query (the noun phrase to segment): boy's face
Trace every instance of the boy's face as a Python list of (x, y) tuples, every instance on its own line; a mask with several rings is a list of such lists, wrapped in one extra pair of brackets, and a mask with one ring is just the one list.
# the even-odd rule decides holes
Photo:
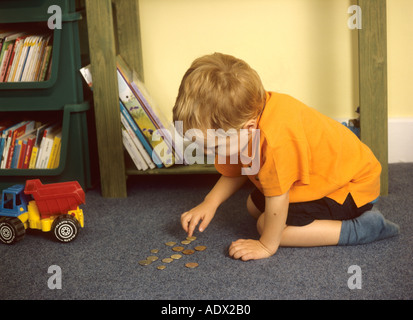
[(210, 131), (204, 139), (204, 152), (207, 156), (212, 155), (230, 156), (235, 154), (239, 155), (245, 148), (248, 145), (249, 137), (239, 131), (235, 131), (223, 134), (216, 131), (213, 137)]
[(257, 128), (257, 120), (249, 120), (240, 130), (232, 129), (225, 132), (223, 129), (213, 130), (206, 130), (202, 137), (196, 137), (204, 139), (203, 140), (204, 153), (208, 156), (209, 155), (214, 155), (229, 156), (237, 154), (238, 155), (245, 150), (253, 135)]

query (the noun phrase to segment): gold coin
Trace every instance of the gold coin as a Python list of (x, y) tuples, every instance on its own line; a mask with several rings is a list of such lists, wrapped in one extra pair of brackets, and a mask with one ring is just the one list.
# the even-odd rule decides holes
[(159, 249), (152, 249), (150, 252), (154, 254), (158, 253), (159, 251)]
[(148, 260), (152, 262), (156, 261), (157, 259), (158, 261), (158, 257), (156, 256), (149, 256), (149, 258), (148, 256), (146, 260)]
[(177, 243), (175, 242), (166, 242), (165, 245), (168, 246), (173, 246)]
[(198, 246), (194, 248), (196, 251), (202, 251), (206, 250), (207, 247), (205, 246)]
[(170, 263), (174, 260), (171, 258), (165, 258), (161, 261), (163, 262), (166, 263)]
[(176, 252), (180, 252), (180, 251), (184, 250), (184, 247), (178, 246), (174, 247), (171, 249)]
[(148, 260), (143, 260), (139, 261), (139, 264), (143, 266), (146, 266), (152, 263), (152, 261)]
[(190, 268), (195, 268), (199, 266), (199, 265), (198, 263), (190, 262), (191, 263), (187, 263), (186, 262), (185, 267)]
[(171, 256), (172, 259), (177, 260), (181, 259), (182, 257), (183, 256), (179, 254), (175, 254)]
[(195, 251), (191, 249), (185, 249), (187, 250), (183, 250), (182, 253), (186, 255), (192, 255)]
[(166, 267), (167, 266), (161, 265), (156, 268), (159, 270), (164, 270)]
[(181, 243), (182, 244), (186, 245), (191, 243), (191, 241), (189, 240), (185, 240), (181, 241)]
[(186, 240), (193, 241), (195, 241), (197, 238), (194, 236), (190, 236), (192, 237), (187, 237)]

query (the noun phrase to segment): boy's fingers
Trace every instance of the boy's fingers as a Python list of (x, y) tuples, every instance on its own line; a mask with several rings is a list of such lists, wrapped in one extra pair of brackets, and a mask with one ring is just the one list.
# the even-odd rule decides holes
[(186, 233), (187, 231), (188, 233), (188, 225), (191, 218), (188, 214), (187, 216), (187, 212), (181, 215), (181, 224), (182, 226)]
[(204, 218), (202, 222), (199, 227), (199, 231), (202, 232), (206, 229), (212, 219), (213, 218)]
[(193, 216), (190, 222), (189, 222), (188, 235), (190, 237), (192, 236), (195, 229), (198, 224), (199, 220), (199, 218), (193, 218)]

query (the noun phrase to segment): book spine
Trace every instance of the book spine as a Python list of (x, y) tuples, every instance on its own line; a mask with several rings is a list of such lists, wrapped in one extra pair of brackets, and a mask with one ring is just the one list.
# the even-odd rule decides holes
[(123, 103), (120, 100), (120, 107), (121, 113), (141, 143), (148, 155), (149, 158), (151, 154), (154, 161), (151, 160), (151, 162), (154, 162), (158, 168), (162, 168), (163, 166), (160, 160), (157, 156), (157, 155), (153, 153), (153, 149), (152, 148), (143, 135), (138, 127), (135, 122), (130, 115)]

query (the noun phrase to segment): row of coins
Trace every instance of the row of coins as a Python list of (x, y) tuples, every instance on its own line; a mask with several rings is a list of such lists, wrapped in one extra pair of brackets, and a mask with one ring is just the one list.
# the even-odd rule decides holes
[[(206, 250), (207, 246), (197, 246), (193, 249), (185, 249), (185, 247), (179, 245), (175, 242), (166, 242), (165, 245), (169, 247), (172, 247), (172, 251), (177, 252), (169, 257), (160, 260), (164, 263), (168, 264), (174, 261), (174, 260), (178, 260), (182, 258), (181, 253), (185, 255), (191, 255), (198, 251), (202, 251)], [(144, 260), (139, 261), (140, 266), (147, 266), (158, 260), (160, 257), (153, 255), (149, 256)], [(191, 243), (196, 240), (196, 236), (188, 237), (184, 240), (180, 244), (187, 245)], [(185, 267), (190, 268), (195, 268), (199, 266), (199, 264), (195, 262), (190, 262), (185, 264)], [(152, 249), (151, 252), (153, 254), (158, 254), (160, 249)], [(156, 268), (162, 270), (166, 269), (166, 265), (161, 265)]]

